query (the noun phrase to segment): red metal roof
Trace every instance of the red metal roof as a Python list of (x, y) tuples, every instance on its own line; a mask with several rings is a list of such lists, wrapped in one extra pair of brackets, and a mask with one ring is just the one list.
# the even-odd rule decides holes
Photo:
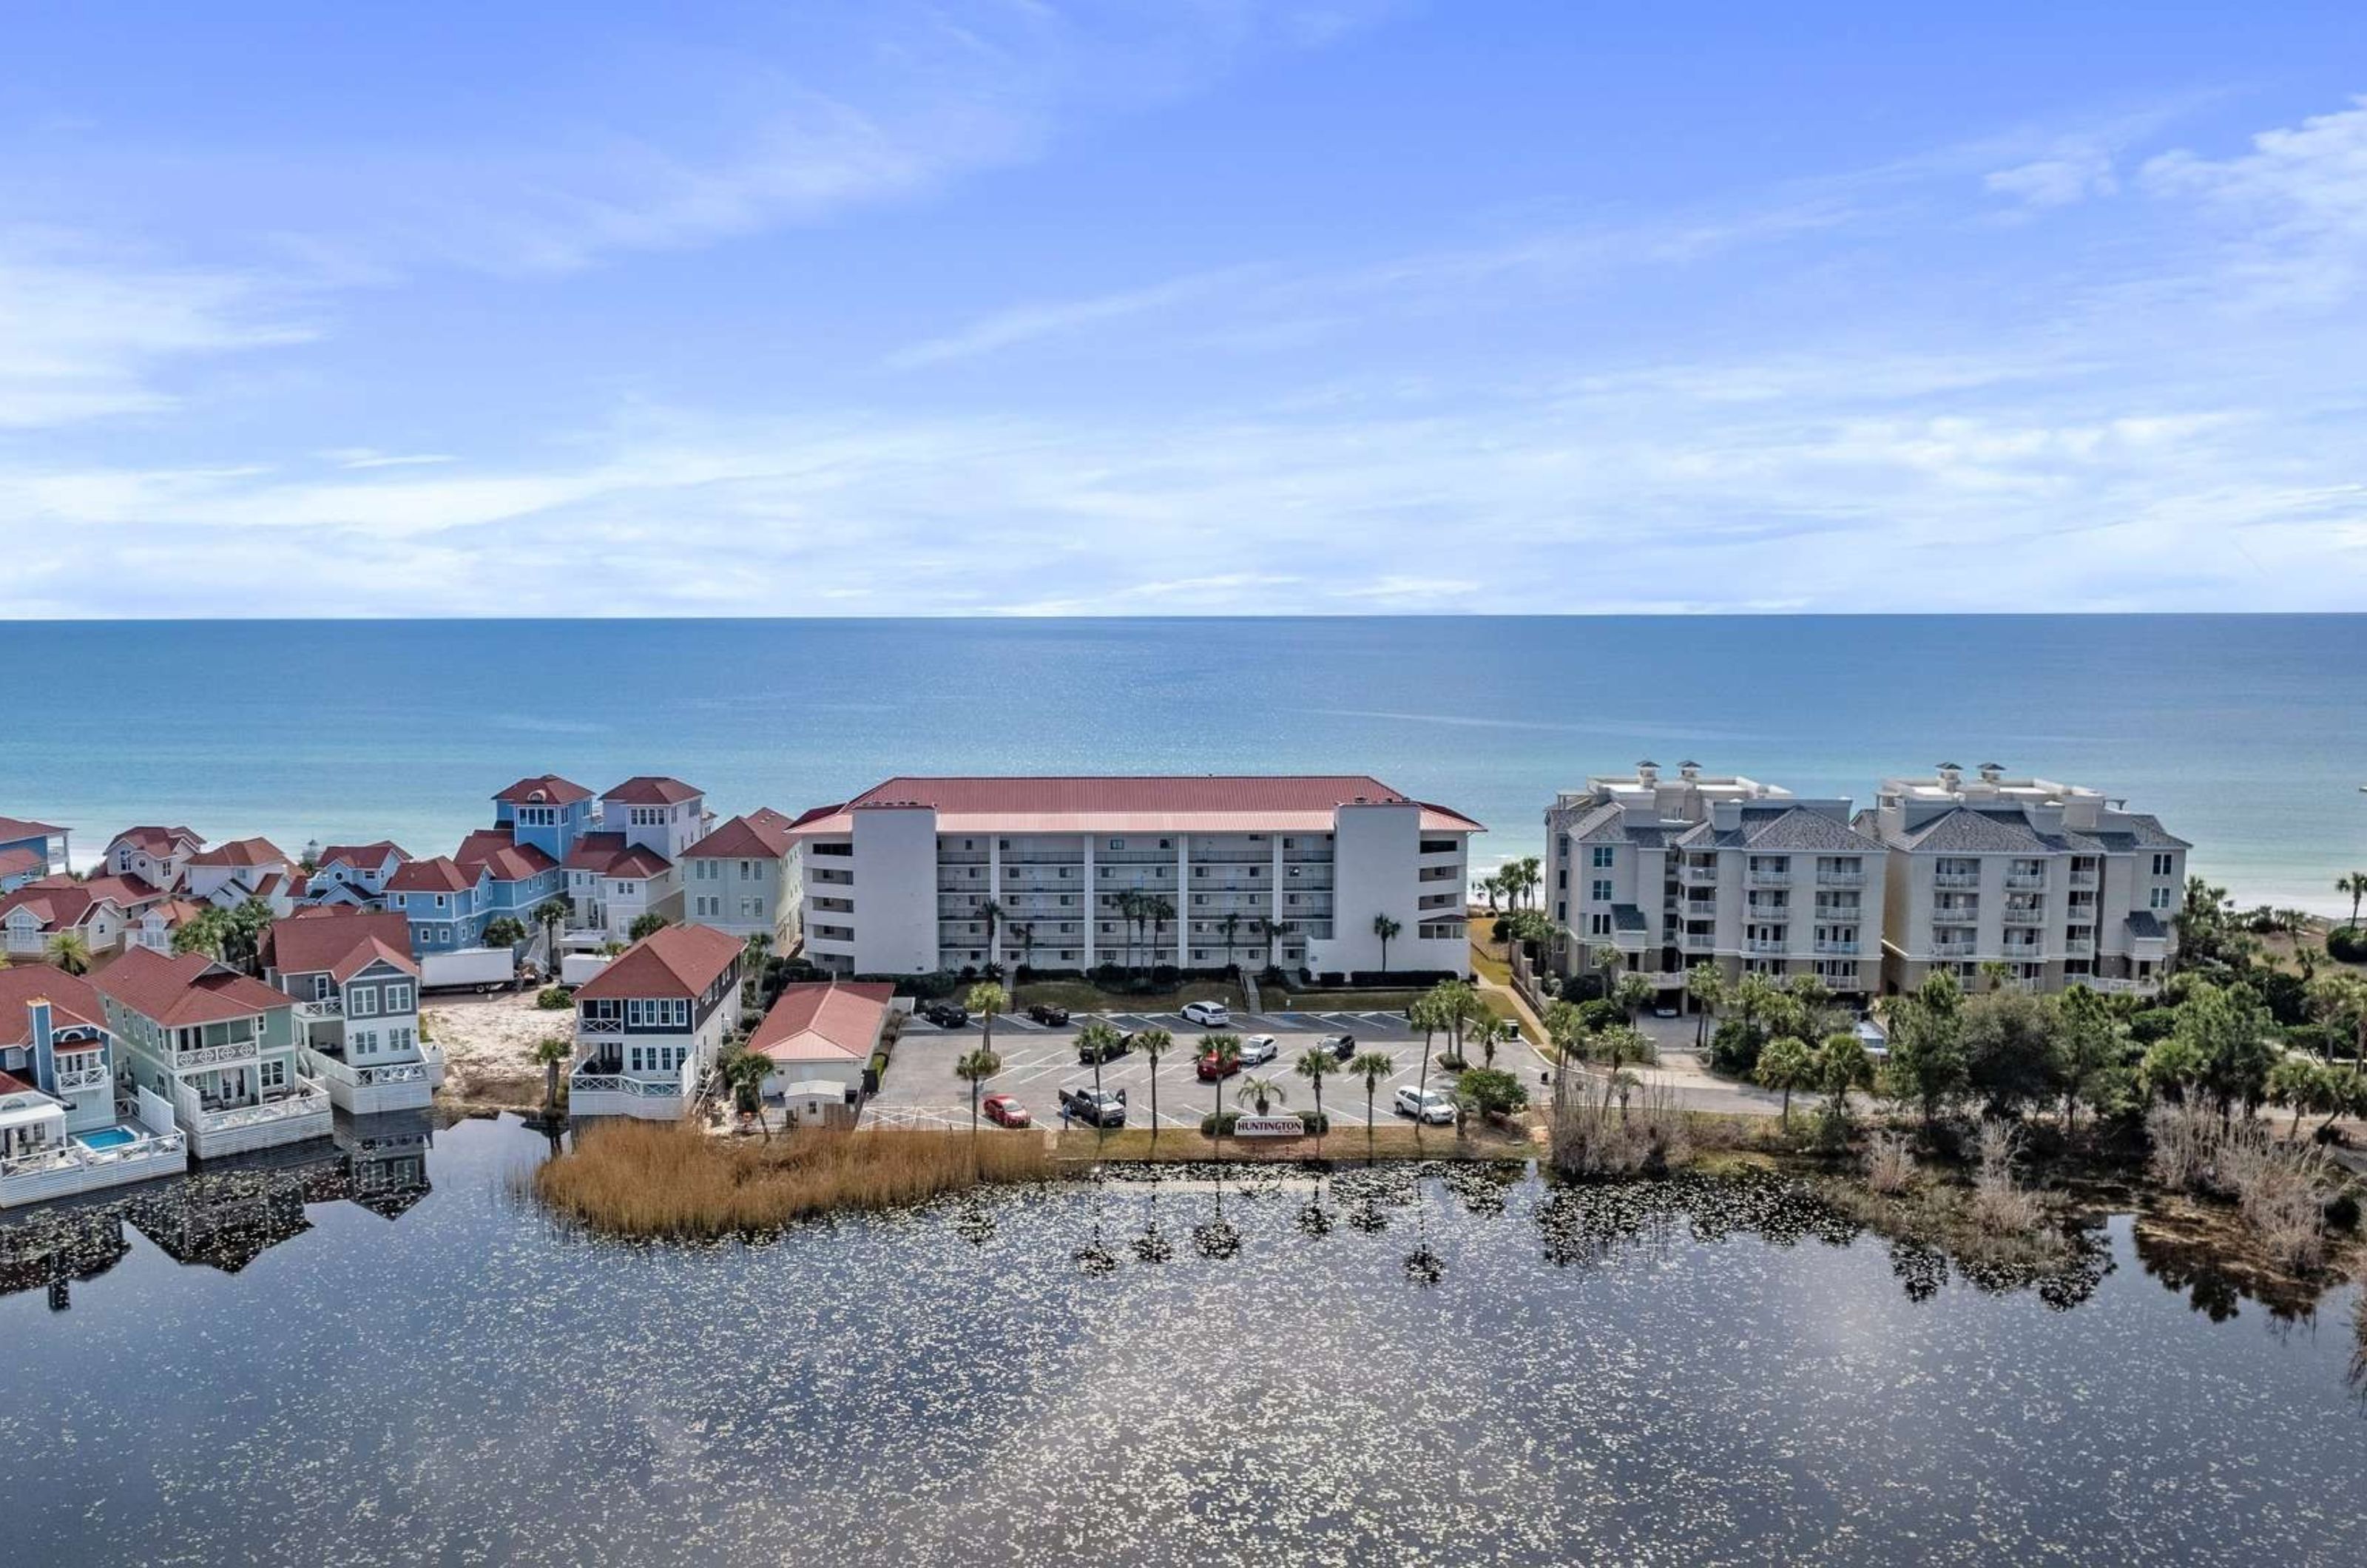
[(44, 854), (28, 848), (17, 848), (0, 852), (0, 879), (37, 869), (46, 869), (47, 862)]
[(602, 799), (630, 805), (671, 805), (700, 798), (704, 792), (679, 780), (665, 776), (640, 775), (625, 781), (606, 793)]
[(119, 844), (129, 843), (155, 856), (168, 856), (179, 843), (193, 848), (203, 846), (203, 838), (186, 826), (167, 827), (145, 825), (130, 828), (116, 835), (108, 845), (109, 852)]
[(628, 845), (622, 833), (599, 832), (582, 835), (572, 848), (564, 865), (569, 869), (589, 871), (611, 877), (648, 877), (667, 870), (671, 863), (660, 853), (644, 846)]
[(415, 891), (454, 893), (469, 890), (475, 886), (476, 876), (465, 874), (450, 857), (437, 856), (425, 860), (411, 861), (399, 867), (388, 879), (386, 885), (389, 891), (402, 892)]
[(882, 1024), (892, 999), (894, 987), (885, 983), (825, 981), (791, 984), (786, 987), (747, 1042), (747, 1049), (781, 1062), (866, 1059), (877, 1044)]
[(566, 805), (591, 798), (591, 791), (554, 773), (522, 778), (494, 795), (495, 801), (515, 805)]
[(631, 946), (575, 993), (578, 999), (673, 998), (695, 1000), (729, 969), (743, 950), (742, 939), (704, 925), (667, 926)]
[(406, 850), (390, 840), (379, 840), (368, 844), (326, 846), (323, 849), (314, 863), (323, 868), (341, 862), (359, 869), (381, 866), (390, 856), (398, 860), (411, 859)]
[(402, 914), (339, 911), (330, 916), (276, 920), (266, 934), (266, 964), (284, 974), (333, 973), (340, 981), (381, 957), (406, 974), (417, 974), (417, 967), (409, 955), (409, 922)]
[(794, 843), (788, 833), (788, 819), (777, 812), (763, 811), (752, 815), (732, 817), (684, 852), (685, 858), (780, 858), (787, 853)]
[(17, 965), (0, 969), (0, 1046), (29, 1046), (32, 1041), (27, 1005), (37, 999), (47, 999), (51, 1006), (53, 1027), (68, 1024), (104, 1029), (107, 1021), (103, 1002), (89, 980), (46, 965)]
[(26, 819), (20, 819), (0, 816), (0, 842), (10, 842), (17, 840), (61, 835), (68, 830), (54, 825)]
[(197, 952), (169, 956), (135, 946), (94, 977), (98, 990), (160, 1025), (173, 1027), (232, 1020), (292, 1006), (291, 998)]
[(286, 865), (292, 863), (289, 857), (265, 839), (255, 837), (229, 841), (194, 853), (187, 863), (194, 866), (250, 868), (270, 864)]
[(490, 869), (495, 880), (508, 882), (522, 881), (559, 866), (559, 863), (536, 845), (515, 842), (506, 832), (496, 828), (473, 831), (465, 838), (452, 858), (465, 871), (472, 875), (481, 867)]

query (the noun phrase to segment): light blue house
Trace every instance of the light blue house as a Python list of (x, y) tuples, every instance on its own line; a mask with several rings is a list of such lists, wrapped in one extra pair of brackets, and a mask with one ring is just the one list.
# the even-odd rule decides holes
[(594, 827), (595, 816), (595, 799), (588, 789), (551, 773), (520, 779), (495, 795), (495, 827), (511, 843), (538, 850), (554, 863), (564, 862), (580, 837)]
[(67, 830), (46, 823), (0, 817), (0, 895), (67, 867)]
[(492, 913), (492, 875), (483, 864), (465, 869), (450, 857), (438, 856), (426, 860), (407, 862), (387, 882), (386, 897), (391, 910), (403, 915), (409, 923), (412, 953), (415, 956), (481, 946), (484, 927)]

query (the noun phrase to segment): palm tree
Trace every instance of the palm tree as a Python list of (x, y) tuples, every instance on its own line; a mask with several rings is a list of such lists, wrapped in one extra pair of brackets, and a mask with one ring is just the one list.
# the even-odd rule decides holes
[[(1426, 1096), (1427, 1081), (1434, 1034), (1447, 1023), (1435, 993), (1424, 993), (1408, 1010), (1409, 1026), (1421, 1028), (1423, 1032), (1423, 1050), (1418, 1079), (1418, 1092)], [(1416, 1136), (1419, 1142), (1422, 1123), (1417, 1119)]]
[(1606, 998), (1615, 984), (1625, 956), (1614, 944), (1602, 943), (1593, 948), (1591, 954), (1593, 964), (1603, 974)]
[(1283, 924), (1264, 916), (1259, 916), (1251, 922), (1252, 933), (1265, 944), (1269, 968), (1278, 968), (1278, 942), (1285, 929)]
[(2339, 879), (2335, 885), (2337, 893), (2348, 896), (2351, 901), (2351, 911), (2348, 926), (2355, 931), (2359, 925), (2361, 899), (2367, 899), (2367, 872), (2355, 872)]
[[(1135, 1043), (1137, 1051), (1142, 1055), (1147, 1064), (1147, 1079), (1150, 1092), (1151, 1134), (1154, 1144), (1159, 1129), (1157, 1076), (1160, 1059), (1174, 1047), (1173, 1034), (1162, 1028), (1153, 1027), (1138, 1032)], [(1098, 1089), (1098, 1073), (1095, 1085)]]
[(1688, 970), (1686, 989), (1696, 1004), (1696, 1051), (1704, 1048), (1707, 1039), (1707, 1032), (1716, 1010), (1725, 1003), (1726, 989), (1721, 973), (1715, 964), (1707, 962), (1697, 962)]
[(1483, 1065), (1492, 1070), (1495, 1055), (1500, 1045), (1511, 1043), (1516, 1032), (1512, 1021), (1489, 1012), (1484, 1014), (1472, 1023), (1469, 1039), (1478, 1044), (1483, 1055)]
[(992, 1031), (995, 1018), (1010, 1009), (1010, 996), (1000, 984), (989, 980), (972, 985), (966, 994), (965, 1004), (968, 1011), (983, 1019), (981, 1045), (991, 1053)]
[(91, 965), (92, 954), (86, 940), (81, 932), (72, 930), (62, 930), (50, 936), (46, 944), (46, 954), (51, 963), (68, 975), (80, 976), (87, 973)]
[(564, 897), (553, 897), (535, 908), (531, 917), (543, 930), (545, 944), (545, 965), (553, 978), (557, 978), (561, 971), (559, 940), (570, 912), (570, 907)]
[(1287, 1103), (1285, 1084), (1270, 1077), (1245, 1077), (1235, 1089), (1236, 1105), (1253, 1104), (1258, 1115), (1266, 1115), (1274, 1103)]
[(973, 911), (984, 923), (989, 965), (999, 964), (999, 950), (996, 945), (996, 937), (1003, 918), (1003, 910), (997, 900), (990, 897)]
[(527, 940), (528, 935), (526, 926), (512, 915), (501, 915), (489, 920), (483, 930), (481, 940), (485, 946), (514, 948)]
[(1313, 1088), (1318, 1125), (1318, 1156), (1320, 1156), (1324, 1126), (1321, 1085), (1324, 1077), (1338, 1070), (1339, 1065), (1336, 1057), (1327, 1049), (1310, 1048), (1300, 1055), (1294, 1064), (1295, 1072), (1310, 1082)]
[(1366, 1051), (1357, 1055), (1347, 1064), (1346, 1069), (1350, 1075), (1362, 1077), (1366, 1091), (1368, 1148), (1371, 1144), (1374, 1127), (1374, 1107), (1377, 1086), (1394, 1072), (1394, 1060), (1387, 1054), (1376, 1051)]
[(956, 1075), (968, 1085), (972, 1124), (974, 1157), (979, 1129), (979, 1106), (981, 1086), (1002, 1071), (1002, 1064), (1001, 1058), (982, 1045), (960, 1056), (955, 1065)]
[(1164, 925), (1176, 919), (1178, 911), (1172, 901), (1163, 896), (1154, 895), (1148, 901), (1148, 913), (1151, 925), (1152, 957), (1150, 967), (1155, 968), (1158, 964), (1158, 953), (1163, 942)]
[(1035, 937), (1033, 922), (1014, 922), (1009, 927), (1021, 944), (1020, 972), (1032, 970), (1032, 949)]
[(1630, 973), (1620, 976), (1613, 988), (1611, 999), (1619, 1007), (1625, 1019), (1631, 1023), (1639, 1011), (1652, 1001), (1657, 990), (1650, 981), (1641, 975)]
[(1761, 1086), (1782, 1090), (1782, 1123), (1788, 1129), (1790, 1102), (1795, 1087), (1809, 1081), (1815, 1069), (1807, 1043), (1796, 1036), (1784, 1035), (1768, 1043), (1761, 1054), (1755, 1074)]
[(753, 1112), (766, 1141), (770, 1139), (769, 1124), (764, 1115), (763, 1087), (775, 1069), (770, 1059), (759, 1053), (740, 1049), (724, 1057), (719, 1065), (721, 1077), (732, 1092), (734, 1106), (743, 1113)]
[(1499, 901), (1504, 891), (1504, 881), (1501, 871), (1480, 878), (1478, 886), (1486, 901), (1488, 911), (1492, 916), (1498, 912)]
[(2010, 974), (2009, 966), (2001, 960), (1984, 960), (1977, 966), (1978, 975), (1987, 982), (1987, 988), (1992, 992), (2000, 991)]
[(216, 958), (221, 957), (223, 950), (227, 920), (225, 912), (217, 908), (209, 907), (197, 915), (186, 920), (173, 931), (172, 947), (176, 954), (200, 952)]
[(1121, 1032), (1104, 1020), (1094, 1019), (1084, 1025), (1078, 1033), (1077, 1042), (1081, 1054), (1089, 1057), (1093, 1072), (1093, 1083), (1097, 1093), (1101, 1089), (1101, 1066), (1104, 1057), (1115, 1053), (1122, 1039)]
[(546, 1069), (546, 1092), (543, 1110), (546, 1118), (556, 1116), (560, 1069), (572, 1055), (572, 1044), (564, 1036), (548, 1035), (538, 1041), (532, 1049), (532, 1059)]
[(1626, 1092), (1639, 1081), (1623, 1070), (1627, 1063), (1650, 1064), (1657, 1061), (1657, 1050), (1649, 1037), (1630, 1024), (1607, 1027), (1587, 1040), (1588, 1055), (1609, 1066), (1606, 1095), (1614, 1088), (1621, 1093), (1623, 1120), (1626, 1111)]
[(1216, 1071), (1212, 1079), (1215, 1089), (1215, 1102), (1212, 1109), (1217, 1156), (1221, 1161), (1222, 1141), (1222, 1099), (1224, 1079), (1239, 1063), (1240, 1054), (1239, 1037), (1229, 1033), (1203, 1034), (1199, 1043), (1203, 1055), (1215, 1058)]
[(1231, 954), (1238, 942), (1238, 934), (1242, 917), (1238, 911), (1228, 911), (1218, 924), (1224, 939), (1225, 964), (1228, 970), (1233, 967)]
[(768, 963), (770, 951), (776, 939), (772, 932), (760, 932), (750, 934), (743, 944), (742, 970), (743, 983), (751, 995), (761, 995), (762, 983)]
[(1401, 933), (1401, 923), (1384, 913), (1375, 915), (1371, 928), (1373, 933), (1379, 939), (1381, 956), (1380, 968), (1385, 974), (1387, 970), (1387, 943)]

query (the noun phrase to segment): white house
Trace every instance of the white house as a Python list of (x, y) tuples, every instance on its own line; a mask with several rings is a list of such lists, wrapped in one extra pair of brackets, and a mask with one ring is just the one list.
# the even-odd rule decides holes
[(285, 916), (295, 907), (294, 862), (266, 840), (250, 837), (198, 851), (188, 855), (183, 874), (187, 897), (226, 909), (234, 908), (251, 899), (262, 900), (277, 916)]
[(323, 1084), (335, 1107), (356, 1115), (425, 1108), (443, 1076), (442, 1053), (420, 1036), (418, 1022), (419, 968), (409, 953), (409, 921), (401, 914), (316, 910), (276, 921), (266, 935), (263, 954), (266, 982), (295, 999), (297, 1021), (303, 1032), (302, 1069)]
[(1263, 962), (1321, 972), (1468, 972), (1466, 908), (1469, 838), (1481, 824), (1365, 776), (1211, 776), (893, 778), (844, 804), (810, 810), (787, 829), (798, 851), (805, 952), (816, 964), (841, 975), (917, 973), (1016, 964), (1045, 969), (1089, 970), (1104, 964), (1170, 964), (1195, 971)]
[(764, 1084), (767, 1096), (779, 1096), (789, 1116), (806, 1125), (852, 1125), (859, 1110), (865, 1068), (882, 1041), (892, 1010), (893, 985), (837, 980), (787, 985), (749, 1038), (746, 1049), (771, 1059), (775, 1069)]
[(14, 958), (40, 958), (47, 951), (51, 939), (63, 931), (78, 934), (93, 955), (113, 953), (126, 946), (128, 931), (145, 912), (168, 901), (157, 888), (134, 876), (96, 876), (80, 882), (62, 874), (22, 885), (0, 898), (0, 951)]
[(384, 908), (388, 880), (412, 857), (402, 847), (387, 840), (366, 844), (325, 846), (311, 857), (314, 868), (306, 879), (305, 903), (350, 906), (368, 909)]
[(667, 926), (635, 943), (574, 993), (577, 1051), (569, 1081), (570, 1116), (623, 1115), (668, 1121), (683, 1114), (741, 1020), (742, 939), (696, 924)]
[(131, 1119), (118, 1122), (112, 1036), (101, 997), (86, 979), (51, 969), (22, 965), (0, 970), (0, 1206), (13, 1206), (180, 1172), (187, 1165), (185, 1141), (173, 1123), (169, 1105), (152, 1098), (144, 1106), (154, 1126)]
[(106, 853), (107, 869), (112, 875), (136, 878), (167, 893), (177, 888), (188, 860), (204, 847), (205, 840), (188, 827), (138, 826), (125, 829), (109, 841)]

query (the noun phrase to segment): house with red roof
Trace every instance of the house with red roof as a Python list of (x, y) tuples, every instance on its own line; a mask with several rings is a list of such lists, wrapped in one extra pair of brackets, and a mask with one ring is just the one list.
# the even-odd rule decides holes
[(11, 891), (17, 886), (68, 868), (68, 829), (47, 823), (0, 816), (0, 894)]
[(727, 819), (685, 849), (679, 864), (685, 917), (746, 938), (763, 935), (777, 952), (787, 953), (796, 942), (799, 914), (796, 843), (789, 832), (791, 818), (763, 808)]
[(421, 1038), (417, 1016), (421, 969), (410, 953), (410, 922), (400, 913), (320, 910), (275, 922), (266, 934), (261, 950), (266, 983), (292, 998), (302, 1043), (300, 1063), (306, 1073), (322, 1083), (335, 1107), (353, 1114), (425, 1109), (444, 1075), (441, 1052)]
[(114, 1040), (101, 996), (87, 979), (37, 966), (0, 968), (0, 1207), (14, 1207), (181, 1172), (187, 1167), (187, 1143), (162, 1100), (147, 1107), (156, 1125), (117, 1119)]
[(899, 777), (797, 818), (787, 830), (797, 847), (806, 956), (841, 975), (955, 972), (1015, 966), (1072, 972), (1116, 964), (1215, 972), (1249, 962), (1327, 974), (1467, 974), (1467, 894), (1469, 838), (1485, 829), (1460, 812), (1411, 796), (1367, 775)]
[(867, 1063), (881, 1045), (892, 1010), (894, 987), (889, 983), (833, 980), (787, 985), (748, 1039), (746, 1049), (768, 1058), (775, 1066), (764, 1086), (767, 1096), (779, 1095), (791, 1120), (807, 1125), (851, 1126), (858, 1114)]
[(296, 906), (296, 863), (269, 840), (257, 837), (236, 840), (196, 851), (187, 857), (182, 876), (187, 897), (225, 909), (235, 908), (253, 898), (266, 904), (276, 916), (285, 916)]
[(46, 955), (55, 936), (68, 932), (77, 935), (93, 956), (118, 952), (144, 912), (165, 900), (165, 894), (135, 876), (100, 875), (79, 881), (65, 874), (51, 874), (0, 896), (0, 951), (15, 958), (40, 958)]
[(703, 925), (670, 925), (634, 943), (574, 993), (577, 1055), (570, 1076), (570, 1117), (614, 1115), (672, 1121), (684, 1114), (716, 1064), (725, 1040), (737, 1029), (742, 1016), (741, 975), (744, 944), (739, 937)]
[(187, 826), (166, 827), (151, 825), (128, 828), (109, 841), (106, 853), (107, 871), (113, 875), (135, 877), (166, 893), (178, 890), (187, 860), (204, 847), (205, 840)]
[(390, 912), (402, 915), (410, 930), (410, 951), (416, 956), (478, 947), (493, 905), (491, 870), (481, 860), (465, 868), (454, 857), (439, 856), (405, 862), (390, 875), (386, 886)]
[(92, 976), (119, 1050), (119, 1078), (143, 1108), (141, 1120), (153, 1126), (156, 1114), (168, 1113), (200, 1159), (328, 1136), (334, 1116), (324, 1088), (300, 1070), (300, 1038), (291, 997), (199, 952), (167, 956), (137, 946)]
[(553, 773), (521, 778), (493, 795), (496, 829), (516, 844), (531, 844), (554, 863), (563, 862), (578, 839), (595, 826), (598, 807), (591, 790)]

